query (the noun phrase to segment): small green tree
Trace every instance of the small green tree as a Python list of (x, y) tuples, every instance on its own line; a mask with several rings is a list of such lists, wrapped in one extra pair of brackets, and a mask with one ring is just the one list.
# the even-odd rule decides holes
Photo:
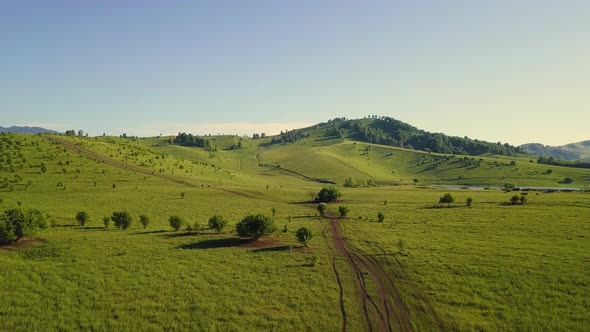
[(455, 202), (455, 198), (449, 193), (445, 193), (439, 200), (439, 204), (448, 204), (449, 208), (451, 204)]
[(76, 220), (80, 226), (84, 226), (89, 219), (89, 217), (88, 213), (84, 211), (79, 211), (81, 212), (77, 212), (76, 216)]
[(271, 208), (272, 217), (274, 218), (277, 212), (277, 209), (274, 207)]
[(308, 246), (308, 242), (313, 236), (312, 231), (306, 227), (302, 227), (298, 229), (296, 233), (296, 237), (297, 241), (307, 247)]
[(509, 201), (511, 205), (518, 205), (520, 202), (520, 197), (519, 195), (515, 195), (511, 197)]
[(222, 231), (225, 226), (227, 225), (227, 222), (222, 216), (218, 215), (214, 215), (208, 220), (208, 224), (209, 228), (216, 230), (218, 233)]
[(345, 181), (344, 186), (350, 188), (354, 188), (358, 186), (356, 180), (352, 177), (348, 177)]
[(120, 229), (124, 230), (128, 229), (131, 226), (132, 222), (132, 218), (131, 216), (128, 212), (125, 211), (121, 212), (113, 212), (111, 219), (116, 227)]
[(380, 221), (380, 223), (384, 221), (385, 217), (383, 213), (382, 212), (378, 212), (377, 216), (378, 220), (379, 223)]
[(332, 187), (327, 187), (329, 188), (325, 188), (321, 189), (317, 196), (317, 197), (320, 202), (333, 202), (337, 200), (337, 199), (341, 197), (341, 194), (336, 188)]
[(348, 207), (344, 206), (339, 206), (338, 210), (340, 215), (340, 218), (345, 218), (350, 210), (349, 209)]
[(561, 183), (568, 184), (572, 183), (575, 180), (571, 179), (573, 178), (567, 177), (561, 181)]
[(41, 228), (46, 228), (47, 224), (46, 219), (40, 211), (32, 209), (24, 211), (20, 209), (9, 209), (0, 214), (0, 241), (17, 241), (23, 238), (33, 236)]
[(521, 195), (519, 199), (520, 204), (523, 205), (525, 204), (527, 199), (526, 196), (522, 195)]
[(255, 215), (249, 215), (243, 218), (240, 222), (236, 224), (236, 230), (239, 236), (244, 237), (249, 237), (255, 239), (257, 239), (263, 236), (273, 233), (276, 229), (272, 218), (266, 216), (261, 214)]
[(470, 208), (472, 207), (472, 203), (473, 201), (472, 197), (468, 197), (466, 200), (466, 206)]
[(184, 199), (185, 197), (185, 192), (181, 192), (180, 197), (181, 195), (181, 199)]
[(149, 224), (150, 220), (148, 216), (144, 214), (140, 215), (140, 224), (142, 225), (143, 229), (146, 229)]
[(184, 220), (180, 217), (176, 215), (173, 215), (169, 217), (169, 225), (176, 231), (178, 231), (184, 223)]
[(47, 169), (46, 165), (43, 163), (41, 163), (41, 171), (44, 175), (46, 173)]
[(319, 205), (318, 203), (317, 209), (320, 214), (321, 217), (324, 217), (327, 209), (327, 205), (324, 203), (320, 203)]
[(103, 219), (103, 223), (106, 229), (107, 227), (108, 229), (109, 223), (110, 225), (111, 218), (109, 217), (104, 217)]

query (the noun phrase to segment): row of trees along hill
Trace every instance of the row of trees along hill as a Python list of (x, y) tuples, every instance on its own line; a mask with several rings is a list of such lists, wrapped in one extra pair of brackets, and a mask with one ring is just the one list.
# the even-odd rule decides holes
[(281, 131), (281, 133), (277, 136), (273, 137), (270, 143), (272, 144), (276, 144), (281, 143), (285, 144), (289, 143), (293, 143), (298, 140), (306, 137), (309, 135), (303, 130), (293, 130), (289, 131), (284, 131), (286, 132)]
[(183, 132), (182, 133), (178, 133), (178, 135), (174, 138), (173, 143), (186, 146), (190, 146), (199, 147), (207, 149), (211, 148), (209, 140), (205, 138)]
[(563, 160), (557, 159), (552, 156), (547, 157), (545, 156), (540, 156), (537, 161), (537, 163), (542, 164), (570, 167), (583, 168), (590, 168), (590, 162), (583, 162), (579, 160), (572, 161), (570, 160)]
[(328, 134), (332, 136), (343, 137), (347, 134), (351, 138), (366, 142), (400, 147), (431, 152), (468, 155), (479, 155), (489, 153), (494, 154), (511, 156), (521, 152), (520, 148), (507, 144), (486, 142), (466, 137), (460, 137), (450, 136), (440, 133), (433, 133), (422, 130), (403, 122), (390, 117), (383, 117), (371, 116), (370, 118), (354, 120), (347, 120), (343, 118), (334, 119), (325, 124), (328, 128)]

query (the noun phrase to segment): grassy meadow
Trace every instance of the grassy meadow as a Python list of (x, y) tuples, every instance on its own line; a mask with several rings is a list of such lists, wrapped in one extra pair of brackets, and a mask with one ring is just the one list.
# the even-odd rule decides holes
[[(454, 157), (342, 140), (326, 140), (313, 135), (295, 144), (264, 145), (269, 141), (219, 136), (217, 152), (168, 144), (167, 138), (127, 139), (112, 137), (84, 138), (58, 137), (87, 152), (81, 154), (46, 136), (0, 135), (0, 209), (35, 208), (47, 214), (52, 227), (41, 231), (35, 239), (0, 248), (0, 330), (192, 330), (225, 331), (296, 330), (337, 331), (343, 328), (336, 269), (341, 280), (348, 331), (365, 329), (351, 266), (336, 252), (327, 230), (329, 220), (318, 218), (315, 204), (305, 203), (325, 185), (309, 179), (333, 180), (343, 194), (342, 202), (329, 204), (329, 213), (335, 215), (340, 204), (350, 207), (349, 219), (341, 222), (348, 243), (374, 256), (393, 278), (417, 330), (583, 330), (590, 325), (589, 279), (590, 263), (590, 196), (589, 192), (528, 194), (528, 202), (521, 206), (504, 205), (513, 194), (495, 190), (452, 190), (457, 201), (452, 208), (439, 208), (438, 200), (446, 191), (431, 189), (430, 184), (501, 185), (508, 182), (521, 186), (566, 186), (558, 182), (567, 176), (575, 180), (570, 186), (587, 187), (590, 183), (590, 170), (532, 164), (524, 157)], [(248, 213), (274, 214), (277, 231), (268, 238), (253, 244), (237, 237), (232, 226)], [(102, 219), (116, 211), (128, 211), (134, 219), (131, 228), (124, 231), (103, 225)], [(170, 215), (179, 215), (191, 224), (197, 223), (204, 229), (200, 232), (172, 231), (167, 220)], [(218, 213), (230, 221), (230, 226), (219, 234), (206, 228), (208, 217)], [(294, 232), (302, 226), (311, 228), (315, 235), (307, 249), (296, 242)], [(372, 179), (377, 187), (343, 188), (349, 176), (360, 182)], [(87, 211), (91, 218), (88, 224), (79, 227), (73, 219), (78, 211)], [(149, 215), (150, 223), (146, 230), (139, 225), (139, 214)], [(223, 150), (240, 139), (244, 142), (242, 150)], [(466, 197), (473, 197), (473, 208), (464, 207)], [(384, 212), (385, 222), (377, 223), (377, 212)], [(100, 158), (89, 158), (88, 150)]]

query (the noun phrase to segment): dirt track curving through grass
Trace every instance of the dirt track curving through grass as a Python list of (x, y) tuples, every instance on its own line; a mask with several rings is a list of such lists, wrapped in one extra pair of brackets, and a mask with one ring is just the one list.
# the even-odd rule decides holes
[(339, 289), (339, 302), (342, 318), (342, 332), (346, 332), (347, 328), (347, 316), (345, 308), (344, 297), (344, 290), (340, 274), (337, 268), (336, 263), (336, 254), (332, 245), (328, 238), (326, 228), (324, 227), (322, 234), (327, 245), (332, 253), (331, 262), (332, 267)]
[(46, 136), (50, 140), (59, 143), (65, 148), (76, 152), (90, 159), (118, 168), (132, 172), (161, 178), (183, 185), (196, 188), (197, 185), (175, 177), (164, 174), (154, 172), (150, 170), (137, 166), (135, 166), (122, 162), (105, 157), (91, 150), (85, 148), (57, 137), (51, 136)]
[[(335, 246), (339, 253), (345, 257), (353, 269), (355, 281), (359, 290), (361, 297), (362, 310), (366, 321), (366, 326), (369, 331), (412, 331), (413, 329), (406, 306), (401, 300), (398, 292), (391, 278), (374, 258), (348, 243), (342, 235), (341, 226), (338, 219), (331, 219), (330, 226), (330, 230)], [(365, 282), (365, 275), (368, 275), (376, 286), (377, 298), (375, 301), (370, 295)]]
[[(59, 143), (67, 149), (78, 153), (81, 155), (93, 160), (100, 162), (113, 167), (136, 173), (152, 176), (163, 179), (182, 185), (193, 188), (200, 188), (201, 186), (183, 179), (174, 176), (152, 171), (152, 170), (137, 166), (132, 165), (106, 157), (86, 148), (55, 136), (45, 136), (50, 140)], [(226, 193), (252, 199), (262, 199), (271, 201), (270, 199), (234, 190), (213, 186), (213, 189), (220, 190)]]

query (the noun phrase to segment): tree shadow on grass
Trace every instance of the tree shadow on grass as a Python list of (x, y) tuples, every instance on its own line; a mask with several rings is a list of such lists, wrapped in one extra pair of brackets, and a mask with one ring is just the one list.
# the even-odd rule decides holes
[(199, 235), (198, 233), (194, 232), (173, 232), (168, 234), (164, 234), (160, 235), (163, 237), (170, 238), (179, 238), (193, 236)]
[(225, 248), (242, 246), (251, 242), (253, 240), (249, 239), (235, 238), (226, 238), (206, 240), (201, 241), (182, 245), (177, 248), (181, 249), (204, 249)]
[(465, 208), (465, 206), (463, 205), (450, 205), (452, 206), (444, 205), (433, 205), (431, 206), (427, 206), (423, 208), (426, 209), (446, 209), (461, 208)]
[(272, 252), (277, 252), (286, 251), (291, 249), (291, 246), (285, 245), (281, 246), (279, 246), (263, 248), (260, 248), (252, 250), (253, 253)]
[(102, 230), (104, 231), (109, 230), (103, 226), (104, 227), (97, 226), (93, 226), (95, 227), (83, 227), (80, 229), (87, 230)]
[(150, 234), (163, 233), (168, 232), (165, 230), (156, 230), (152, 231), (146, 231), (142, 232), (132, 233), (129, 235), (141, 235)]

